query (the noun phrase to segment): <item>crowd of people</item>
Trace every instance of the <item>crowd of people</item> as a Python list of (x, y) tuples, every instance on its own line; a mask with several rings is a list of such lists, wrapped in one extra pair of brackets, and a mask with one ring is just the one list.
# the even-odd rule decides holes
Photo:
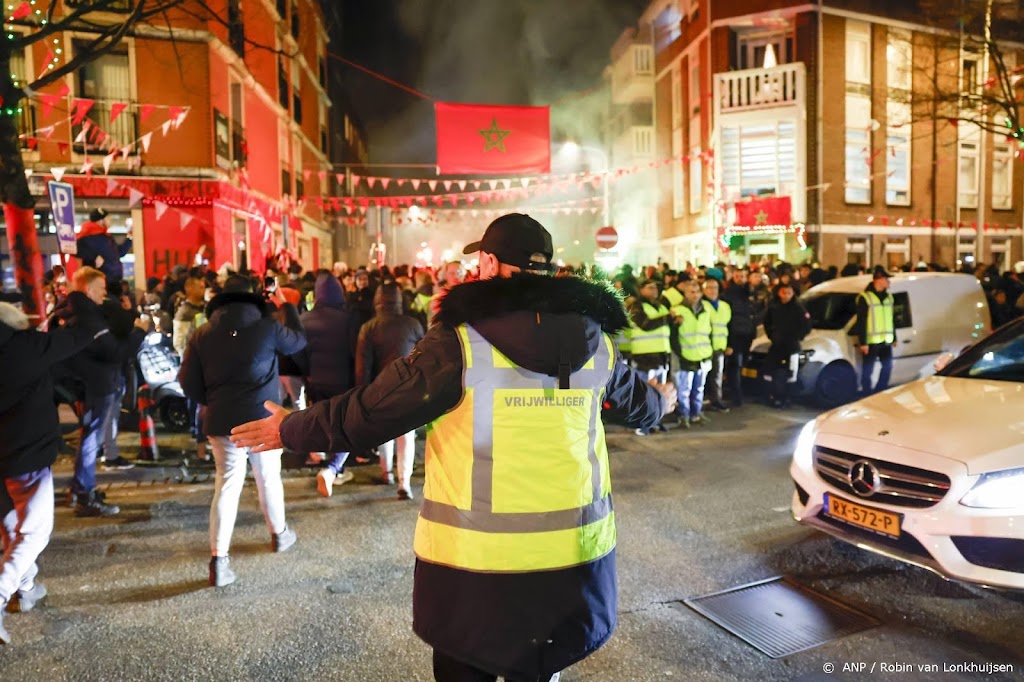
[[(96, 489), (96, 462), (111, 469), (132, 466), (117, 450), (117, 424), (127, 371), (147, 333), (162, 333), (181, 357), (179, 381), (187, 398), (196, 459), (214, 461), (217, 476), (211, 505), (209, 583), (220, 588), (237, 580), (230, 562), (230, 543), (247, 468), (251, 465), (273, 552), (287, 551), (298, 539), (286, 518), (280, 459), (285, 445), (320, 465), (315, 484), (322, 497), (352, 477), (345, 467), (349, 454), (377, 450), (380, 484), (394, 486), (400, 500), (411, 500), (416, 427), (433, 423), (426, 452), (459, 452), (448, 460), (433, 459), (417, 534), (419, 634), (435, 647), (435, 672), (493, 659), (503, 662), (478, 669), (520, 672), (517, 662), (480, 641), (484, 659), (459, 654), (456, 629), (436, 619), (447, 607), (424, 587), (476, 581), (476, 598), (489, 599), (495, 613), (517, 612), (526, 584), (501, 582), (513, 574), (551, 571), (548, 587), (583, 581), (614, 591), (614, 568), (600, 563), (614, 548), (614, 531), (603, 530), (569, 549), (549, 546), (552, 557), (569, 556), (585, 544), (592, 556), (546, 564), (528, 553), (493, 558), (494, 548), (466, 529), (527, 541), (532, 532), (507, 530), (511, 521), (474, 496), (471, 510), (458, 506), (460, 484), (490, 474), (500, 448), (484, 419), (523, 420), (526, 407), (569, 408), (568, 416), (531, 418), (529, 425), (573, 453), (593, 487), (569, 505), (549, 480), (527, 526), (534, 529), (566, 522), (557, 511), (584, 504), (576, 519), (603, 519), (610, 510), (606, 460), (599, 413), (632, 427), (637, 435), (708, 424), (707, 411), (725, 413), (745, 404), (741, 372), (759, 326), (772, 342), (765, 363), (769, 405), (786, 408), (791, 360), (812, 325), (798, 294), (833, 277), (864, 274), (860, 267), (823, 269), (812, 263), (672, 267), (666, 263), (607, 274), (597, 267), (555, 267), (549, 233), (521, 213), (497, 219), (468, 253), (480, 253), (471, 270), (458, 261), (435, 267), (336, 267), (312, 272), (278, 260), (263, 274), (178, 266), (163, 278), (151, 278), (137, 297), (125, 285), (116, 255), (122, 249), (104, 230), (106, 215), (94, 211), (89, 260), (69, 278), (57, 267), (48, 275), (48, 332), (37, 331), (17, 306), (0, 302), (0, 362), (13, 369), (0, 388), (0, 426), (4, 563), (0, 573), (0, 607), (28, 610), (45, 596), (34, 561), (48, 541), (54, 518), (52, 472), (60, 439), (53, 399), (55, 382), (75, 387), (82, 427), (70, 497), (77, 517), (111, 516), (120, 511)], [(878, 266), (859, 301), (855, 332), (865, 359), (865, 393), (885, 389), (894, 338), (888, 272)], [(1002, 274), (987, 267), (976, 273), (989, 295), (994, 324), (1024, 313), (1024, 287), (1017, 269)], [(541, 669), (555, 673), (603, 643), (615, 614), (597, 608), (605, 629), (594, 630), (595, 604), (576, 604), (589, 634), (572, 633), (574, 651), (552, 656)], [(550, 451), (520, 443), (519, 454), (543, 472)], [(560, 400), (550, 396), (553, 388), (577, 391)], [(877, 384), (869, 378), (875, 361), (883, 365)], [(502, 402), (492, 398), (500, 386), (513, 392)], [(10, 641), (0, 615), (0, 642)], [(524, 469), (515, 474), (527, 481), (536, 476)]]

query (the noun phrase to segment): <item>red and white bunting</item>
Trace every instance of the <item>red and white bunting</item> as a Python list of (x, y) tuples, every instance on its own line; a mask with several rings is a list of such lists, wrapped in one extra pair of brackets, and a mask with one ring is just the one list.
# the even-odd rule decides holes
[(167, 135), (170, 129), (173, 124), (173, 120), (169, 120), (163, 123), (161, 127), (163, 136)]
[(446, 192), (451, 190), (452, 184), (453, 184), (451, 180), (445, 180), (444, 182), (443, 180), (443, 185)]
[(128, 105), (127, 103), (116, 102), (111, 104), (111, 108), (109, 118), (109, 123), (113, 124), (122, 112), (126, 109)]
[(390, 178), (381, 178), (380, 181), (383, 189), (386, 191), (392, 179)]
[(422, 181), (419, 179), (412, 179), (411, 182), (412, 188), (413, 186), (414, 191), (418, 191), (419, 188)]
[(66, 171), (66, 167), (51, 167), (50, 171), (56, 181), (60, 182), (64, 176)]
[(132, 149), (131, 145), (128, 145), (119, 150), (123, 160), (128, 158), (131, 153)]
[(179, 212), (180, 214), (179, 221), (180, 219), (180, 229), (184, 230), (187, 226), (193, 219), (195, 217), (188, 213), (184, 212)]
[(76, 99), (74, 102), (74, 114), (72, 118), (72, 124), (77, 125), (81, 124), (83, 120), (95, 103), (94, 100), (88, 99)]
[(104, 157), (102, 163), (104, 169), (104, 173), (108, 174), (115, 155), (113, 154), (109, 154)]
[(530, 183), (530, 179), (525, 177), (522, 177), (520, 181), (521, 184), (524, 189), (528, 187)]
[(468, 184), (466, 180), (459, 180), (457, 184), (458, 184), (460, 190), (464, 191), (466, 188), (467, 184)]
[(149, 132), (144, 135), (140, 138), (144, 151), (148, 153), (153, 133)]
[(322, 185), (326, 183), (327, 179), (327, 171), (323, 170), (322, 170), (318, 172), (318, 178), (321, 184)]
[(172, 118), (173, 126), (175, 130), (179, 129), (187, 117), (189, 113), (190, 109), (186, 107), (182, 111)]
[(360, 176), (356, 174), (351, 174), (353, 188), (354, 188), (358, 185), (360, 180), (362, 176)]
[(378, 179), (379, 178), (373, 177), (369, 177), (367, 178), (368, 188), (373, 189)]
[(496, 190), (498, 185), (498, 180), (494, 179), (490, 179), (492, 180), (488, 180), (488, 184), (491, 190)]
[(507, 191), (511, 188), (511, 179), (503, 179), (502, 178), (501, 183)]
[(480, 180), (475, 180), (472, 182), (474, 189), (480, 190), (482, 183)]
[(119, 185), (117, 181), (112, 178), (108, 178), (107, 181), (106, 192), (106, 196), (110, 196)]
[(80, 169), (79, 173), (91, 174), (93, 166), (93, 162), (87, 158), (86, 158)]
[(151, 104), (143, 104), (140, 108), (140, 118), (142, 123), (145, 123), (154, 110), (155, 110), (156, 106)]
[(312, 170), (308, 169), (305, 169), (302, 174), (305, 182), (309, 182), (310, 178), (312, 174)]
[(154, 201), (153, 204), (156, 217), (159, 221), (169, 208), (169, 207), (166, 203), (158, 201)]
[(335, 177), (339, 185), (344, 185), (345, 179), (345, 174), (343, 173), (337, 173), (336, 172)]
[(432, 192), (435, 191), (438, 183), (437, 180), (428, 180), (427, 183), (429, 188)]

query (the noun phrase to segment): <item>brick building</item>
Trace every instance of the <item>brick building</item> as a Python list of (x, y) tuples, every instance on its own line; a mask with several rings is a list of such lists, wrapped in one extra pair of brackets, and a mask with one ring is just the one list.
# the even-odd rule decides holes
[[(935, 3), (924, 0), (897, 3), (867, 0), (826, 0), (816, 4), (788, 0), (656, 0), (613, 49), (611, 69), (627, 74), (613, 86), (612, 121), (617, 117), (615, 95), (652, 86), (656, 157), (680, 159), (663, 170), (657, 186), (657, 227), (661, 257), (676, 263), (708, 263), (723, 256), (738, 263), (768, 257), (839, 265), (851, 262), (895, 268), (921, 259), (947, 264), (996, 262), (1005, 268), (1024, 258), (1021, 227), (1024, 198), (1024, 174), (1016, 141), (958, 119), (977, 117), (983, 93), (996, 73), (993, 58), (986, 70), (979, 42), (944, 28)], [(994, 2), (999, 54), (1011, 72), (1024, 62), (1019, 4)], [(744, 224), (737, 218), (736, 203), (788, 196), (789, 220), (776, 224)], [(628, 66), (632, 52), (648, 50), (653, 54), (653, 74)]]
[[(285, 247), (307, 268), (331, 265), (336, 252), (336, 222), (304, 196), (326, 196), (339, 192), (333, 169), (331, 120), (347, 122), (346, 112), (333, 112), (328, 90), (328, 37), (320, 5), (312, 0), (257, 0), (243, 5), (239, 0), (209, 2), (215, 18), (187, 2), (158, 20), (133, 27), (117, 47), (23, 102), (21, 117), (23, 156), (37, 204), (42, 250), (53, 259), (57, 248), (49, 218), (46, 182), (59, 173), (76, 188), (76, 224), (84, 223), (91, 208), (104, 207), (113, 215), (113, 233), (132, 233), (135, 251), (125, 262), (138, 284), (179, 264), (191, 265), (200, 248), (212, 267), (245, 262), (260, 272), (267, 257)], [(85, 47), (89, 32), (59, 32), (12, 59), (13, 75), (24, 83)], [(366, 154), (357, 125), (345, 126), (346, 154)], [(92, 12), (89, 20), (101, 23), (124, 22), (124, 14)], [(76, 116), (85, 101), (92, 104), (80, 122)]]

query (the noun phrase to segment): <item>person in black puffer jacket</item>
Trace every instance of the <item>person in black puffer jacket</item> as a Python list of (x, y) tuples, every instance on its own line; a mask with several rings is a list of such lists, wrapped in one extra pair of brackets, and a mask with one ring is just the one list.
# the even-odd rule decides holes
[(809, 313), (795, 297), (792, 282), (781, 282), (777, 289), (776, 297), (769, 306), (764, 321), (765, 333), (772, 342), (765, 361), (765, 373), (770, 375), (769, 402), (773, 407), (786, 408), (789, 404), (788, 381), (791, 371), (791, 357), (800, 352), (801, 342), (811, 331), (812, 323)]
[(0, 305), (0, 365), (4, 368), (0, 391), (0, 468), (0, 515), (5, 519), (4, 536), (5, 559), (0, 567), (0, 642), (9, 643), (10, 638), (3, 624), (3, 614), (12, 598), (18, 600), (21, 612), (28, 610), (47, 593), (45, 588), (35, 581), (37, 571), (36, 560), (48, 543), (54, 520), (54, 500), (52, 466), (56, 458), (60, 436), (58, 415), (53, 399), (53, 381), (50, 372), (52, 366), (82, 350), (98, 336), (110, 333), (102, 328), (62, 328), (46, 334), (30, 329), (28, 317), (12, 304), (3, 301)]
[[(330, 273), (324, 272), (318, 276), (314, 285), (314, 305), (312, 311), (302, 316), (301, 320), (308, 342), (307, 353), (309, 371), (305, 379), (310, 403), (326, 400), (349, 390), (353, 387), (353, 361), (359, 329), (358, 318), (347, 309), (345, 298), (340, 282)], [(342, 483), (352, 478), (350, 473), (340, 476), (349, 453), (346, 451), (331, 453), (326, 465), (317, 475), (318, 492), (321, 496), (331, 497), (333, 485)]]
[[(386, 283), (377, 288), (374, 299), (376, 316), (361, 327), (359, 334), (356, 357), (356, 385), (368, 385), (387, 367), (399, 359), (408, 356), (424, 335), (424, 326), (415, 318), (403, 314), (403, 298), (401, 289), (396, 283)], [(399, 452), (397, 465), (398, 497), (405, 500), (412, 500), (411, 479), (415, 455), (415, 429), (382, 444), (378, 449), (382, 473), (382, 482), (393, 485), (395, 478), (391, 472), (396, 446)]]
[[(232, 275), (225, 284), (223, 292), (210, 301), (206, 311), (208, 322), (195, 331), (188, 344), (178, 376), (179, 382), (188, 398), (206, 407), (203, 425), (216, 461), (216, 485), (210, 516), (211, 540), (210, 585), (220, 588), (236, 579), (229, 565), (229, 547), (246, 473), (246, 458), (251, 463), (259, 494), (259, 502), (271, 534), (274, 551), (285, 551), (296, 541), (295, 533), (286, 526), (281, 468), (281, 449), (258, 454), (233, 444), (228, 437), (233, 427), (268, 414), (264, 405), (278, 398), (278, 353), (289, 355), (302, 350), (306, 344), (305, 335), (278, 323), (267, 310), (262, 298), (253, 292), (248, 278)], [(285, 316), (297, 318), (298, 313), (291, 304), (283, 303)]]
[(732, 315), (728, 327), (728, 345), (726, 353), (726, 387), (735, 406), (743, 405), (743, 397), (741, 379), (741, 370), (747, 360), (752, 342), (757, 333), (758, 319), (754, 293), (748, 284), (747, 270), (737, 267), (732, 274), (732, 281), (725, 289), (720, 297), (731, 306)]

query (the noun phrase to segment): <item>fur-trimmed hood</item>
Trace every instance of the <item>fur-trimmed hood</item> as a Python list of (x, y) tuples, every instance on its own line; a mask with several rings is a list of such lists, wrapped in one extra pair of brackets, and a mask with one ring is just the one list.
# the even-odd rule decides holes
[(486, 318), (522, 311), (544, 314), (578, 313), (598, 323), (604, 332), (613, 334), (630, 325), (620, 293), (610, 285), (576, 276), (553, 277), (523, 273), (517, 273), (510, 277), (473, 281), (452, 288), (442, 296), (435, 320), (452, 327)]
[(25, 313), (15, 306), (9, 303), (4, 302), (0, 302), (0, 345), (5, 344), (17, 332), (27, 330), (30, 325), (29, 319)]
[(435, 321), (450, 327), (467, 323), (518, 366), (551, 376), (559, 376), (560, 370), (568, 366), (570, 371), (577, 371), (595, 354), (602, 340), (602, 332), (612, 334), (629, 325), (620, 295), (611, 286), (578, 277), (555, 277), (518, 273), (510, 277), (475, 281), (453, 287), (441, 299)]

